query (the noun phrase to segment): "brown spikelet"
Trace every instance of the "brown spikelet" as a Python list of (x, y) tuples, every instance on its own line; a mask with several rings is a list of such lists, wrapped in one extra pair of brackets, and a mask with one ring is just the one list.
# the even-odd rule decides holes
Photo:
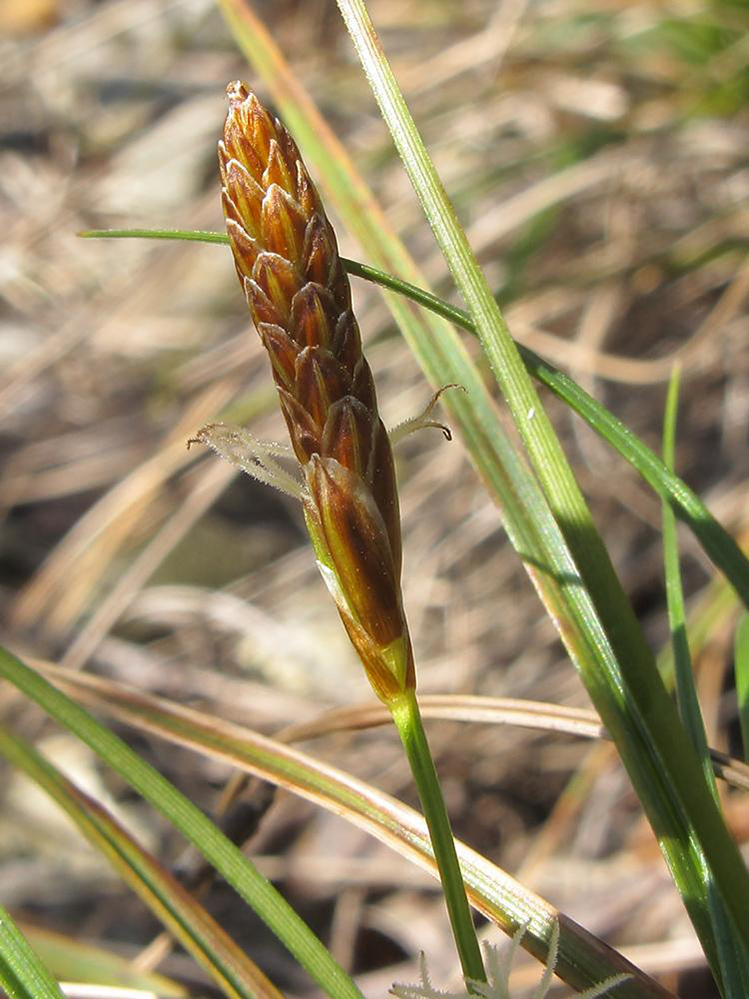
[(339, 257), (335, 235), (292, 137), (241, 82), (228, 86), (229, 110), (219, 151), (223, 207), (235, 263), (257, 330), (268, 353), (292, 445), (306, 476), (305, 516), (324, 576), (376, 692), (385, 700), (414, 685), (411, 649), (401, 603), (401, 535), (392, 447), (378, 413), (373, 379), (362, 353), (359, 329), (351, 308), (350, 285)]

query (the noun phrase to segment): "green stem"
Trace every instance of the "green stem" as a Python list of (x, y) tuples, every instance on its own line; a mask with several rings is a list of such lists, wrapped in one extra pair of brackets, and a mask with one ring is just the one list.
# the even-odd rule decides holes
[[(675, 673), (675, 687), (677, 706), (683, 723), (699, 757), (706, 780), (716, 801), (719, 799), (702, 716), (696, 690), (687, 632), (685, 605), (682, 585), (675, 514), (670, 504), (665, 500), (662, 509), (662, 525), (667, 606)], [(667, 468), (673, 473), (675, 466), (675, 449), (678, 402), (680, 383), (680, 366), (675, 364), (669, 384), (663, 424), (663, 460)]]
[(388, 705), (408, 758), (423, 809), (440, 875), (449, 917), (463, 972), (465, 978), (485, 982), (486, 976), (459, 864), (452, 831), (443, 796), (423, 726), (415, 692), (411, 689)]

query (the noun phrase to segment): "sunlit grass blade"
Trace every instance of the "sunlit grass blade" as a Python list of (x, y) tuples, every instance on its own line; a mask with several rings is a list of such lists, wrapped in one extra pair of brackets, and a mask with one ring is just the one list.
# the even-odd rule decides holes
[(65, 999), (57, 983), (18, 928), (8, 912), (0, 905), (0, 985), (10, 999)]
[(5, 650), (0, 649), (0, 675), (20, 689), (27, 696), (41, 705), (47, 713), (84, 742), (171, 822), (202, 854), (253, 909), (328, 995), (337, 999), (361, 999), (361, 994), (353, 982), (292, 908), (273, 887), (204, 814), (160, 774), (144, 761), (120, 739), (101, 725), (84, 710)]
[[(593, 522), (558, 441), (530, 380), (401, 94), (362, 0), (337, 0), (372, 90), (454, 279), (468, 305), (490, 365), (501, 388), (563, 538), (547, 534), (547, 558), (570, 558), (576, 582), (564, 591), (567, 623), (574, 618), (587, 649), (582, 656), (578, 644), (566, 643), (599, 713), (611, 734), (650, 821), (711, 965), (718, 963), (704, 875), (705, 864), (729, 910), (745, 946), (749, 946), (749, 879), (743, 861), (704, 779), (696, 757), (655, 668), (655, 662)], [(539, 507), (527, 512), (538, 526)]]
[(281, 999), (281, 994), (259, 969), (186, 889), (126, 832), (122, 826), (97, 802), (77, 787), (29, 745), (0, 726), (0, 754), (22, 771), (50, 796), (70, 817), (93, 846), (110, 861), (124, 882), (131, 886), (150, 909), (215, 980), (219, 988), (231, 999)]
[[(669, 501), (675, 513), (691, 530), (715, 565), (725, 574), (744, 603), (749, 609), (749, 560), (734, 539), (716, 519), (690, 487), (681, 479), (625, 424), (568, 376), (527, 347), (515, 342), (527, 371), (556, 396), (563, 401), (628, 462), (662, 499)], [(341, 258), (348, 273), (399, 293), (476, 336), (475, 324), (466, 311), (411, 283), (358, 261)], [(201, 241), (216, 244), (228, 244), (228, 237), (224, 233), (183, 230), (114, 229), (82, 231), (79, 236), (90, 238), (140, 238)]]
[(736, 630), (735, 643), (735, 672), (738, 704), (744, 759), (749, 763), (749, 613), (745, 613), (741, 616)]
[[(373, 835), (437, 878), (437, 872), (425, 823), (419, 813), (348, 774), (292, 748), (240, 726), (88, 674), (64, 670), (46, 664), (42, 671), (57, 685), (94, 710), (257, 775), (338, 814)], [(511, 935), (527, 922), (529, 928), (522, 945), (545, 963), (553, 920), (559, 916), (561, 932), (557, 974), (575, 988), (586, 988), (614, 974), (631, 973), (634, 980), (621, 986), (621, 999), (671, 995), (646, 975), (476, 852), (456, 841), (464, 879), (472, 905)]]

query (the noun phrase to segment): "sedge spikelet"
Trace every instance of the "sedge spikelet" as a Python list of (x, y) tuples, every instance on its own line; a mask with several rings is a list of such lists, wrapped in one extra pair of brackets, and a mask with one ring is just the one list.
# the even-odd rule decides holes
[(371, 371), (362, 353), (360, 332), (352, 310), (349, 281), (338, 254), (336, 238), (292, 137), (243, 84), (235, 81), (227, 89), (229, 109), (219, 150), (223, 207), (235, 263), (257, 331), (269, 355), (281, 406), (295, 454), (306, 478), (303, 500), (307, 525), (325, 581), (335, 600), (344, 624), (378, 696), (387, 703), (415, 685), (412, 651), (400, 595), (401, 545), (399, 508), (392, 448), (379, 414)]

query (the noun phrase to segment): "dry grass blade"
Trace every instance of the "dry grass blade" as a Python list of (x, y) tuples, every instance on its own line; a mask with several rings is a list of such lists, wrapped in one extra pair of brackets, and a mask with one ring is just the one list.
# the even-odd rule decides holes
[[(503, 724), (558, 733), (564, 733), (584, 738), (609, 740), (609, 736), (595, 712), (585, 708), (567, 708), (560, 705), (515, 699), (465, 695), (422, 695), (419, 702), (424, 718), (469, 722), (475, 724)], [(279, 732), (276, 737), (289, 742), (313, 738), (338, 731), (352, 731), (388, 724), (390, 715), (380, 705), (372, 704), (336, 709), (304, 723), (291, 725)], [(749, 765), (717, 749), (711, 749), (710, 753), (716, 775), (732, 786), (749, 792)]]
[[(507, 724), (553, 732), (562, 732), (587, 738), (605, 738), (606, 734), (595, 712), (587, 709), (573, 708), (509, 698), (463, 695), (421, 695), (418, 701), (425, 718), (492, 724)], [(299, 741), (337, 731), (351, 731), (385, 724), (390, 721), (390, 714), (378, 704), (372, 704), (335, 709), (304, 723), (297, 723), (283, 729), (276, 737), (284, 741)]]

